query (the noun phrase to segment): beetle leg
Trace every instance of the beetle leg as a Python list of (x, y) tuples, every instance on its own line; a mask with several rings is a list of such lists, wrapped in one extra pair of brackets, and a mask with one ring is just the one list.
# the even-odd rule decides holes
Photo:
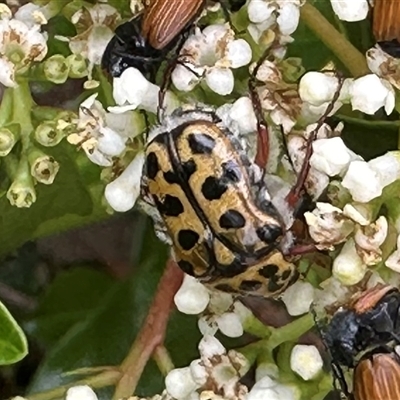
[(339, 75), (338, 87), (331, 101), (328, 105), (324, 113), (318, 121), (316, 127), (310, 134), (307, 140), (306, 147), (306, 152), (301, 169), (297, 177), (297, 181), (287, 196), (287, 201), (290, 206), (296, 207), (301, 197), (305, 182), (310, 169), (310, 164), (309, 162), (313, 152), (313, 148), (312, 145), (316, 138), (319, 130), (325, 122), (329, 115), (332, 111), (339, 97), (344, 81), (343, 77)]
[(269, 54), (267, 49), (257, 62), (255, 67), (248, 82), (248, 86), (251, 100), (253, 105), (255, 116), (256, 114), (258, 136), (257, 137), (257, 153), (255, 159), (257, 165), (264, 169), (268, 161), (269, 153), (269, 134), (266, 122), (263, 115), (261, 102), (259, 94), (257, 92), (257, 73), (259, 69), (267, 58)]

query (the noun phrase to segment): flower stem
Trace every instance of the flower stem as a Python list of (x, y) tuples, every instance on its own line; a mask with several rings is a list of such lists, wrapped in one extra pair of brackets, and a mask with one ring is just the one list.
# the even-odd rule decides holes
[(13, 89), (13, 111), (12, 118), (13, 122), (18, 123), (21, 127), (21, 140), (24, 150), (28, 149), (30, 144), (30, 136), (33, 131), (33, 127), (31, 117), (31, 111), (34, 103), (32, 98), (31, 93), (29, 86), (28, 81), (24, 80), (24, 81), (19, 82), (19, 86)]
[(26, 400), (49, 400), (65, 398), (64, 397), (67, 391), (71, 387), (81, 385), (88, 385), (93, 388), (100, 388), (112, 385), (116, 383), (120, 377), (120, 372), (116, 370), (109, 370), (92, 377), (87, 378), (65, 385), (46, 391), (30, 395), (25, 397)]
[(0, 108), (0, 127), (1, 127), (8, 123), (11, 117), (13, 101), (13, 88), (5, 88)]
[(280, 345), (284, 342), (291, 341), (295, 341), (302, 335), (312, 328), (314, 324), (313, 316), (311, 314), (307, 314), (293, 321), (282, 327), (278, 328), (271, 328), (271, 335), (268, 340), (268, 345), (270, 349), (274, 349)]
[(308, 2), (306, 2), (300, 9), (301, 19), (314, 33), (337, 57), (345, 66), (354, 77), (359, 77), (371, 73), (369, 69), (364, 55), (345, 38), (315, 7)]
[(161, 345), (160, 345), (154, 350), (153, 357), (153, 358), (164, 377), (165, 376), (173, 369), (174, 369), (174, 365), (172, 361), (169, 353), (165, 346)]
[(173, 309), (173, 300), (175, 294), (182, 282), (183, 274), (176, 264), (173, 260), (169, 260), (163, 276), (159, 284), (156, 295), (151, 306), (147, 317), (127, 356), (121, 365), (122, 376), (116, 387), (113, 398), (115, 400), (131, 396), (134, 392), (144, 369), (149, 359), (157, 347), (163, 343), (170, 311)]

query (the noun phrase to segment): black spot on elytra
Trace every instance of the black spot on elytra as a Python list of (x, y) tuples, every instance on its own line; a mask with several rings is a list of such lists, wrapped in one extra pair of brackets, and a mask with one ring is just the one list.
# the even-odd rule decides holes
[(220, 179), (218, 179), (212, 176), (206, 178), (203, 184), (201, 189), (202, 193), (205, 198), (206, 199), (210, 201), (212, 200), (216, 200), (220, 199), (227, 189), (227, 185)]
[(262, 227), (261, 227), (256, 230), (256, 232), (260, 240), (266, 243), (272, 243), (276, 241), (282, 234), (282, 228), (278, 225), (266, 225)]
[(236, 293), (236, 290), (228, 284), (219, 284), (214, 286), (215, 288), (216, 289), (224, 292), (231, 293)]
[(184, 208), (181, 202), (177, 197), (169, 195), (166, 195), (163, 201), (161, 201), (157, 198), (155, 198), (156, 205), (161, 214), (167, 216), (171, 216), (176, 217), (183, 213), (184, 209)]
[(249, 292), (256, 291), (261, 288), (262, 284), (260, 281), (254, 280), (245, 280), (241, 282), (239, 287), (241, 291)]
[(235, 161), (231, 160), (222, 164), (223, 176), (223, 180), (233, 183), (235, 183), (239, 182), (242, 176), (241, 171), (239, 166)]
[(182, 271), (189, 275), (194, 276), (194, 269), (193, 265), (189, 262), (184, 260), (181, 260), (177, 262), (178, 266), (180, 267)]
[(150, 179), (154, 180), (157, 174), (160, 169), (157, 156), (155, 153), (156, 152), (152, 152), (147, 155), (146, 164), (146, 173), (149, 179)]
[(189, 146), (193, 153), (196, 154), (211, 154), (215, 146), (215, 140), (210, 135), (200, 133), (194, 134), (193, 133), (188, 136), (188, 140)]
[(258, 271), (259, 275), (269, 279), (270, 278), (276, 275), (276, 274), (279, 270), (279, 268), (277, 265), (273, 264), (268, 264)]
[(285, 270), (282, 274), (282, 275), (281, 279), (285, 281), (288, 279), (292, 272), (290, 269)]
[(182, 178), (186, 181), (188, 181), (192, 174), (193, 175), (195, 171), (196, 173), (197, 168), (196, 164), (193, 159), (191, 159), (181, 165), (182, 169), (182, 174), (183, 174)]
[(241, 261), (238, 257), (234, 257), (236, 258), (229, 264), (217, 264), (215, 274), (216, 274), (223, 277), (228, 278), (234, 277), (242, 273), (247, 269), (248, 265), (248, 264), (241, 262)]
[(293, 284), (299, 279), (300, 275), (299, 271), (298, 270), (294, 270), (289, 282), (288, 285), (289, 286)]
[(178, 241), (183, 250), (190, 251), (197, 243), (199, 239), (199, 234), (196, 232), (192, 230), (187, 230), (183, 229), (185, 230), (180, 230), (178, 233)]
[(228, 210), (224, 214), (223, 213), (219, 219), (219, 225), (224, 229), (238, 229), (244, 227), (246, 222), (245, 219), (241, 213), (235, 210)]
[(278, 283), (275, 279), (271, 279), (268, 283), (268, 291), (272, 293), (276, 292), (281, 290), (284, 285), (283, 283)]
[(171, 170), (168, 171), (163, 173), (163, 176), (166, 182), (170, 184), (179, 184), (180, 182), (179, 178), (175, 172)]

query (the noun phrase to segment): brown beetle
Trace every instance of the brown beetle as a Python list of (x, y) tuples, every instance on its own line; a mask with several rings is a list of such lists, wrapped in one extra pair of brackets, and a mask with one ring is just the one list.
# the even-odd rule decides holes
[(354, 400), (379, 400), (400, 399), (400, 356), (394, 351), (385, 347), (375, 349), (364, 356), (355, 367), (353, 375), (353, 394)]
[[(150, 79), (153, 81), (158, 68), (165, 59), (167, 54), (175, 48), (177, 53), (185, 38), (184, 33), (190, 28), (205, 6), (207, 0), (150, 0), (141, 14), (117, 27), (114, 37), (109, 42), (103, 55), (101, 63), (102, 67), (114, 77), (120, 76), (124, 70), (130, 67), (135, 67), (143, 73), (150, 75)], [(246, 2), (243, 0), (221, 1), (225, 10), (236, 11)]]
[(395, 57), (400, 57), (400, 1), (396, 0), (375, 0), (374, 3), (372, 18), (372, 28), (374, 36), (379, 45), (389, 54)]
[(141, 33), (149, 45), (158, 50), (166, 48), (196, 17), (199, 13), (205, 4), (205, 0), (172, 0), (152, 0), (145, 9), (143, 16)]
[[(392, 342), (400, 344), (400, 293), (398, 289), (389, 285), (378, 284), (374, 287), (356, 295), (344, 306), (339, 309), (333, 316), (329, 324), (323, 333), (323, 337), (332, 358), (331, 362), (334, 375), (344, 393), (349, 399), (364, 400), (400, 399), (400, 395), (393, 395), (400, 392), (400, 357), (394, 352)], [(342, 368), (342, 366), (353, 369), (353, 393), (349, 392)], [(391, 381), (396, 376), (396, 382)], [(390, 392), (393, 396), (386, 396)]]

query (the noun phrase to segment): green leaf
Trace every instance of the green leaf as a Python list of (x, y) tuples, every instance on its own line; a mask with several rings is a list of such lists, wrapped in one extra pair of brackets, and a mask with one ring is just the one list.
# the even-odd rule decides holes
[[(330, 60), (336, 60), (335, 56), (313, 32), (300, 20), (299, 26), (292, 36), (294, 38), (294, 42), (288, 45), (287, 57), (298, 57), (302, 58), (304, 66), (306, 70), (318, 70), (324, 67)], [(334, 14), (329, 0), (311, 0), (310, 3), (320, 11), (331, 23), (335, 25), (335, 14)]]
[(28, 349), (27, 340), (24, 333), (5, 306), (0, 301), (0, 365), (5, 365), (12, 364), (21, 360), (27, 355)]
[[(60, 339), (47, 354), (46, 358), (39, 368), (30, 388), (29, 393), (40, 392), (76, 380), (76, 377), (64, 377), (62, 373), (84, 367), (91, 367), (107, 365), (118, 365), (124, 359), (140, 328), (147, 313), (165, 265), (168, 252), (168, 248), (160, 243), (153, 233), (153, 227), (149, 228), (147, 234), (141, 244), (141, 254), (138, 268), (133, 276), (127, 281), (114, 283), (108, 290), (104, 290), (96, 308), (72, 326)], [(93, 297), (87, 304), (82, 298), (81, 309), (90, 308), (94, 303)], [(109, 399), (110, 390), (104, 393), (104, 398)], [(67, 308), (72, 306), (72, 300)], [(160, 383), (162, 378), (159, 373)], [(54, 321), (55, 325), (59, 321)]]
[(77, 323), (89, 317), (102, 301), (104, 295), (112, 286), (115, 282), (110, 277), (103, 273), (87, 268), (81, 267), (77, 267), (62, 274), (58, 275), (41, 300), (35, 318), (27, 324), (27, 329), (29, 329), (29, 333), (43, 341), (47, 345), (52, 344), (59, 339), (70, 329)]
[[(29, 209), (20, 209), (16, 207), (12, 207), (6, 197), (0, 198), (0, 233), (2, 240), (0, 251), (0, 257), (8, 253), (28, 241), (43, 235), (62, 231), (68, 228), (102, 218), (107, 216), (104, 209), (101, 205), (101, 192), (94, 199), (89, 190), (85, 177), (88, 173), (83, 171), (86, 175), (82, 177), (75, 160), (76, 154), (68, 144), (62, 144), (54, 148), (44, 150), (60, 163), (60, 170), (53, 184), (47, 186), (39, 184), (36, 186), (37, 200)], [(99, 178), (99, 169), (93, 165), (88, 168), (97, 171), (97, 182)], [(43, 225), (50, 221), (54, 222), (45, 230), (41, 229)]]

